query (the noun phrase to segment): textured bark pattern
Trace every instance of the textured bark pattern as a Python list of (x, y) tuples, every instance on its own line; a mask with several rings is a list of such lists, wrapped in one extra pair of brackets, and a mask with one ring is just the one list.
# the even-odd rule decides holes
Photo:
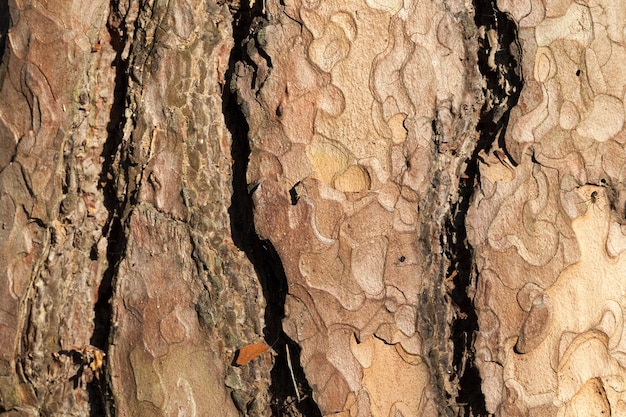
[(613, 1), (581, 2), (529, 2), (499, 1), (500, 9), (510, 12), (519, 25), (523, 75), (526, 82), (517, 107), (513, 109), (505, 140), (508, 157), (496, 152), (485, 154), (480, 166), (480, 187), (468, 216), (471, 243), (475, 248), (479, 275), (476, 302), (480, 326), (476, 349), (488, 411), (502, 415), (529, 416), (624, 415), (626, 408), (624, 393), (626, 340), (623, 336), (623, 309), (626, 303), (624, 214), (624, 99), (626, 76), (623, 70), (626, 59), (624, 28), (626, 9), (622, 3)]
[[(226, 71), (230, 46), (230, 16), (226, 7), (206, 2), (131, 4), (129, 9), (118, 9), (122, 31), (134, 24), (141, 28), (125, 35), (129, 38), (128, 76), (128, 102), (119, 161), (112, 168), (117, 174), (117, 189), (131, 193), (122, 202), (128, 235), (125, 257), (120, 262), (115, 281), (110, 359), (113, 392), (126, 394), (116, 396), (117, 415), (169, 415), (180, 412), (186, 415), (204, 415), (220, 408), (222, 415), (236, 415), (237, 411), (230, 400), (223, 381), (228, 368), (228, 386), (237, 392), (238, 404), (244, 411), (250, 406), (252, 414), (265, 412), (269, 366), (259, 366), (257, 375), (241, 375), (254, 371), (253, 367), (242, 370), (228, 367), (237, 346), (256, 341), (261, 337), (263, 326), (260, 320), (263, 298), (250, 264), (232, 243), (227, 209), (231, 191), (230, 142), (221, 113), (220, 87), (217, 83)], [(261, 392), (255, 404), (250, 404), (257, 389)], [(260, 378), (256, 388), (249, 384), (256, 378)]]
[(115, 71), (111, 66), (115, 53), (109, 44), (106, 23), (108, 12), (108, 2), (91, 1), (52, 5), (13, 3), (11, 7), (11, 28), (2, 60), (0, 100), (0, 214), (1, 218), (0, 243), (0, 396), (3, 410), (20, 410), (21, 415), (84, 415), (89, 413), (89, 396), (95, 393), (84, 386), (92, 377), (80, 357), (69, 351), (89, 348), (94, 330), (94, 303), (98, 296), (98, 286), (108, 265), (106, 254), (108, 243), (102, 231), (108, 220), (102, 192), (98, 185), (102, 169), (101, 155), (107, 138), (107, 127), (113, 95)]
[(80, 2), (59, 4), (32, 2), (10, 3), (11, 26), (2, 63), (0, 99), (0, 217), (0, 260), (0, 410), (12, 415), (215, 415), (234, 416), (241, 410), (249, 415), (268, 415), (270, 360), (260, 359), (244, 368), (230, 367), (236, 348), (262, 338), (264, 297), (251, 264), (232, 242), (228, 210), (232, 188), (230, 136), (222, 118), (221, 89), (232, 43), (230, 11), (224, 6), (209, 2)]
[[(301, 362), (322, 414), (353, 416), (435, 415), (444, 409), (443, 390), (433, 388), (433, 383), (447, 383), (445, 390), (454, 395), (457, 381), (450, 377), (453, 348), (450, 343), (449, 322), (455, 316), (442, 298), (446, 290), (442, 283), (450, 263), (444, 256), (441, 240), (451, 204), (457, 199), (460, 177), (479, 137), (476, 130), (482, 96), (475, 59), (476, 41), (472, 12), (461, 2), (413, 2), (289, 1), (283, 5), (266, 1), (268, 21), (248, 41), (249, 60), (236, 65), (237, 85), (249, 126), (251, 152), (248, 178), (255, 204), (255, 225), (260, 236), (270, 240), (280, 255), (289, 282), (284, 329), (302, 347)], [(428, 336), (416, 330), (428, 327)], [(441, 359), (431, 360), (428, 355), (440, 355)]]
[(430, 1), (272, 0), (228, 5), (207, 0), (85, 1), (59, 4), (35, 1), (0, 1), (0, 306), (0, 414), (10, 416), (322, 415), (353, 416), (487, 415), (532, 416), (626, 415), (626, 342), (624, 336), (626, 220), (624, 111), (626, 48), (626, 8), (618, 1)]

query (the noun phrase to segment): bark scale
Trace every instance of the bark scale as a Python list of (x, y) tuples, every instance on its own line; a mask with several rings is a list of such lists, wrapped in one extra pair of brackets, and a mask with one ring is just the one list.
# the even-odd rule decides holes
[[(388, 416), (448, 415), (561, 416), (626, 413), (623, 323), (624, 288), (624, 93), (624, 6), (615, 1), (522, 3), (511, 1), (268, 1), (253, 3), (197, 1), (93, 1), (59, 5), (37, 2), (0, 2), (0, 309), (0, 413), (8, 415), (279, 415)], [(272, 352), (238, 362), (248, 345)]]

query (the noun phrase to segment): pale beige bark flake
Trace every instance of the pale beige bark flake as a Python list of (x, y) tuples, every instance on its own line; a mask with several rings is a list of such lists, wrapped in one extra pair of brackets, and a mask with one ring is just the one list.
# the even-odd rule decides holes
[(614, 71), (615, 65), (624, 65), (623, 20), (618, 23), (616, 17), (624, 14), (626, 9), (615, 2), (548, 2), (543, 6), (537, 3), (500, 1), (499, 5), (513, 15), (521, 27), (520, 38), (527, 65), (522, 66), (526, 81), (518, 107), (513, 111), (506, 136), (507, 148), (516, 159), (512, 177), (501, 175), (493, 167), (494, 159), (486, 157), (480, 167), (484, 182), (469, 215), (470, 239), (481, 260), (476, 301), (481, 329), (476, 344), (488, 411), (503, 415), (594, 415), (623, 413), (624, 367), (623, 309), (625, 304), (623, 234), (620, 227), (622, 209), (614, 204), (623, 194), (624, 76)]
[[(248, 179), (259, 184), (254, 193), (256, 228), (260, 235), (272, 241), (283, 262), (291, 290), (286, 302), (285, 330), (302, 346), (301, 360), (322, 414), (361, 416), (419, 415), (427, 407), (429, 368), (421, 358), (422, 341), (416, 327), (425, 260), (416, 243), (420, 230), (418, 203), (429, 190), (428, 175), (432, 168), (432, 119), (440, 116), (445, 135), (451, 135), (455, 116), (461, 113), (464, 95), (465, 53), (461, 22), (437, 2), (367, 3), (344, 0), (333, 2), (285, 2), (286, 18), (277, 2), (267, 2), (271, 22), (265, 29), (265, 50), (272, 59), (272, 70), (258, 95), (247, 94), (249, 82), (242, 71), (239, 87), (250, 108), (249, 124), (252, 152)], [(353, 355), (348, 345), (354, 336), (363, 342), (375, 339), (381, 368), (367, 370)], [(387, 366), (397, 367), (392, 375), (410, 379), (414, 394), (381, 386), (375, 375)], [(257, 150), (273, 153), (282, 167), (263, 168), (269, 159)], [(284, 197), (289, 189), (297, 193), (297, 201)]]

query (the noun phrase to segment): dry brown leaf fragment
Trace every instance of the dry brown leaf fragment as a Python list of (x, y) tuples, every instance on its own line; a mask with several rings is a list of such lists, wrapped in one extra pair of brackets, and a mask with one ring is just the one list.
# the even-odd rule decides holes
[(261, 341), (255, 343), (249, 344), (242, 347), (237, 351), (235, 359), (235, 365), (242, 366), (247, 364), (254, 359), (260, 355), (268, 351), (269, 347), (265, 342)]
[(99, 381), (101, 372), (104, 365), (104, 358), (106, 354), (103, 350), (91, 345), (80, 347), (73, 347), (69, 349), (51, 353), (56, 363), (60, 363), (64, 361), (64, 357), (72, 361), (79, 369), (75, 369), (76, 373), (71, 379), (75, 379), (82, 384), (87, 383), (91, 383), (94, 378)]
[(102, 369), (104, 362), (104, 357), (106, 354), (101, 350), (92, 346), (89, 346), (88, 349), (90, 349), (91, 360), (89, 366), (94, 373), (97, 379), (99, 379), (100, 371)]

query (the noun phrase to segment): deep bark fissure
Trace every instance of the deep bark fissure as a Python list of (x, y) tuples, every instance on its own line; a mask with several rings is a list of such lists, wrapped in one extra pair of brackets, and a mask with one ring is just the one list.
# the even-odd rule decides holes
[[(109, 354), (109, 347), (112, 335), (113, 305), (114, 287), (120, 263), (124, 256), (127, 244), (127, 237), (122, 218), (128, 199), (119, 200), (119, 176), (124, 174), (119, 170), (125, 170), (124, 163), (117, 160), (123, 140), (123, 127), (126, 122), (124, 115), (128, 92), (128, 59), (122, 59), (122, 55), (128, 36), (124, 23), (124, 17), (119, 15), (116, 2), (112, 0), (110, 4), (110, 15), (107, 28), (111, 37), (111, 45), (117, 54), (114, 61), (115, 71), (114, 99), (110, 111), (107, 129), (108, 135), (102, 151), (103, 162), (101, 180), (104, 204), (108, 212), (108, 218), (103, 230), (103, 236), (107, 236), (107, 266), (98, 289), (98, 298), (94, 306), (94, 330), (90, 342), (94, 346)], [(94, 386), (96, 382), (90, 384), (89, 391), (91, 407), (90, 416), (116, 416), (111, 380), (111, 371), (106, 362), (98, 386)]]
[(458, 379), (458, 389), (456, 404), (464, 416), (478, 416), (487, 415), (484, 395), (481, 389), (482, 380), (479, 371), (474, 362), (474, 344), (476, 333), (479, 329), (478, 320), (472, 297), (468, 294), (468, 290), (476, 285), (476, 272), (473, 249), (467, 241), (467, 234), (465, 221), (474, 189), (474, 181), (477, 175), (476, 151), (473, 158), (469, 161), (465, 173), (467, 179), (462, 179), (459, 185), (459, 198), (457, 203), (451, 205), (451, 213), (445, 224), (445, 229), (448, 239), (446, 254), (450, 262), (447, 276), (453, 276), (451, 290), (447, 293), (457, 310), (457, 314), (451, 325), (450, 335), (453, 345), (452, 367)]
[(9, 7), (8, 0), (1, 0), (0, 3), (0, 69), (0, 86), (2, 86), (4, 75), (6, 72), (6, 68), (2, 66), (4, 58), (6, 43), (7, 35), (10, 27), (11, 21), (11, 17), (9, 11)]
[[(488, 37), (479, 38), (478, 63), (480, 71), (486, 82), (484, 93), (486, 98), (477, 127), (480, 137), (459, 183), (458, 201), (451, 205), (450, 216), (446, 222), (447, 249), (446, 255), (450, 261), (450, 266), (446, 276), (454, 276), (452, 290), (447, 293), (458, 310), (456, 317), (451, 326), (451, 337), (454, 347), (452, 366), (458, 378), (458, 395), (456, 402), (464, 416), (488, 415), (481, 386), (482, 380), (475, 362), (474, 342), (479, 328), (478, 318), (473, 298), (470, 294), (476, 287), (479, 277), (476, 267), (473, 248), (467, 239), (466, 218), (476, 187), (480, 182), (479, 161), (479, 153), (490, 151), (495, 144), (509, 156), (504, 141), (504, 135), (507, 127), (511, 109), (517, 104), (523, 83), (520, 65), (520, 50), (517, 38), (517, 28), (511, 17), (499, 10), (494, 0), (487, 1), (475, 1), (475, 22), (478, 28), (484, 27), (485, 31), (496, 30), (498, 45), (489, 45)], [(488, 65), (490, 48), (497, 48), (495, 55), (496, 70)], [(507, 82), (510, 88), (506, 88)]]
[[(248, 125), (235, 93), (229, 87), (234, 75), (235, 64), (240, 61), (251, 63), (246, 51), (247, 42), (254, 42), (250, 38), (255, 32), (254, 28), (263, 22), (261, 6), (257, 4), (252, 9), (243, 1), (239, 10), (232, 10), (234, 46), (231, 52), (223, 96), (223, 113), (226, 125), (232, 137), (231, 154), (233, 161), (233, 192), (229, 212), (233, 241), (238, 248), (245, 252), (256, 272), (266, 301), (264, 337), (266, 342), (277, 353), (271, 375), (272, 413), (277, 416), (285, 415), (294, 405), (302, 416), (313, 417), (321, 417), (321, 412), (312, 397), (312, 390), (307, 381), (299, 359), (301, 350), (298, 344), (286, 335), (282, 326), (282, 320), (285, 315), (285, 301), (288, 290), (287, 278), (280, 258), (270, 241), (261, 239), (255, 231), (252, 195), (253, 190), (249, 190), (246, 176), (251, 149), (248, 139)], [(296, 400), (297, 395), (291, 379), (292, 370), (297, 383), (301, 402)], [(290, 362), (287, 356), (287, 347), (290, 354)]]
[[(479, 69), (486, 82), (486, 86), (484, 90), (486, 99), (481, 111), (481, 115), (477, 128), (481, 135), (472, 159), (476, 166), (478, 153), (482, 150), (489, 151), (494, 144), (498, 145), (501, 150), (505, 152), (513, 164), (517, 164), (508, 152), (504, 139), (510, 115), (510, 111), (517, 103), (524, 83), (521, 71), (521, 47), (518, 40), (517, 26), (511, 16), (498, 9), (495, 0), (476, 0), (474, 4), (475, 8), (475, 23), (478, 28), (484, 27), (486, 32), (493, 29), (497, 35), (497, 45), (490, 45), (487, 36), (479, 38), (478, 61)], [(491, 48), (496, 48), (494, 57), (496, 69), (491, 68), (488, 62)]]

